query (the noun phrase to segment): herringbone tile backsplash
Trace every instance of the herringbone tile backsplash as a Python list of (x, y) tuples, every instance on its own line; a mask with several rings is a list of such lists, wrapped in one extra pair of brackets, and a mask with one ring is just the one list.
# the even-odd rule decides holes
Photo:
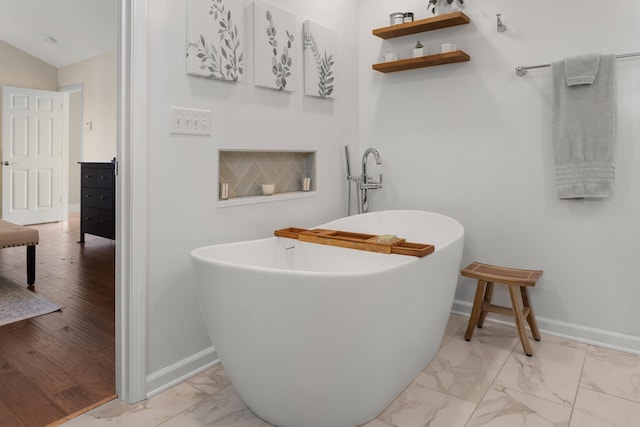
[(219, 151), (219, 165), (220, 183), (229, 182), (229, 198), (253, 196), (262, 194), (261, 184), (268, 183), (275, 184), (275, 193), (280, 193), (302, 191), (302, 177), (312, 177), (312, 188), (315, 188), (314, 181), (315, 152), (274, 152), (252, 151)]

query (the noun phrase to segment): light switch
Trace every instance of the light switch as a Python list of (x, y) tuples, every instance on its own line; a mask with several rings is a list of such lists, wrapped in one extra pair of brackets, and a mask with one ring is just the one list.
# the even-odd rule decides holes
[(204, 135), (206, 136), (211, 134), (210, 124), (211, 120), (211, 111), (205, 110), (176, 107), (171, 107), (171, 118), (172, 122), (171, 129), (171, 134), (200, 135)]

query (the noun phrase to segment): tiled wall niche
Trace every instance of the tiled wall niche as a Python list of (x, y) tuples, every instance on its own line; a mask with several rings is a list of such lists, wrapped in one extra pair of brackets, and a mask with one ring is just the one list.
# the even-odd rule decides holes
[[(315, 190), (316, 186), (315, 179), (315, 152), (309, 151), (243, 151), (219, 150), (219, 175), (220, 183), (228, 183), (228, 198), (230, 199), (262, 195), (262, 183), (275, 183), (275, 194), (302, 192), (302, 182), (305, 177), (311, 178), (311, 191)], [(221, 201), (220, 190), (218, 197)]]

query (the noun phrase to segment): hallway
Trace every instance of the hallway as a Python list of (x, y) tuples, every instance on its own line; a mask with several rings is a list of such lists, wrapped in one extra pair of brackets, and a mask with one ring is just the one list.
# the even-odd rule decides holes
[[(0, 426), (45, 426), (115, 397), (115, 242), (87, 234), (85, 245), (78, 244), (79, 232), (79, 212), (72, 212), (69, 221), (32, 226), (40, 231), (40, 242), (36, 251), (36, 278), (35, 289), (37, 293), (63, 306), (62, 311), (18, 322), (0, 327)], [(26, 286), (25, 257), (24, 246), (0, 250), (0, 274)]]

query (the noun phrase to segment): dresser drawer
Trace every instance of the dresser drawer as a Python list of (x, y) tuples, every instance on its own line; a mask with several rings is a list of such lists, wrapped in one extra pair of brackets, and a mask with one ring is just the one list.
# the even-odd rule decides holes
[(113, 169), (86, 167), (82, 167), (81, 186), (84, 187), (90, 187), (113, 188)]
[(113, 239), (115, 238), (115, 228), (113, 210), (109, 209), (103, 209), (86, 206), (81, 207), (81, 228), (83, 233), (87, 233)]
[(113, 209), (113, 191), (109, 189), (93, 187), (81, 187), (81, 204), (83, 207), (86, 206), (107, 209)]

